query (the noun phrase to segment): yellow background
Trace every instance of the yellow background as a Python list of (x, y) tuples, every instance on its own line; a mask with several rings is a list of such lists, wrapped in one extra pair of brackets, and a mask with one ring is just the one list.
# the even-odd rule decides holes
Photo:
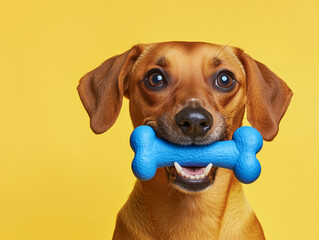
[(281, 124), (278, 137), (272, 143), (266, 143), (259, 157), (263, 168), (261, 177), (255, 183), (245, 186), (246, 195), (261, 221), (267, 238), (272, 240), (319, 239), (318, 209), (319, 197), (318, 191), (319, 173), (318, 145), (319, 123), (318, 103), (319, 99), (319, 4), (317, 0), (292, 1), (220, 0), (192, 1), (154, 0), (134, 1), (96, 1), (66, 0), (46, 1), (42, 0), (20, 1), (2, 1), (0, 12), (0, 179), (0, 239), (6, 240), (17, 239), (29, 240), (86, 239), (95, 240), (110, 239), (114, 228), (116, 214), (128, 197), (135, 180), (130, 168), (132, 156), (128, 141), (132, 128), (129, 120), (128, 101), (124, 102), (120, 117), (112, 129), (103, 135), (95, 136), (89, 128), (89, 120), (76, 92), (76, 87), (80, 77), (109, 57), (125, 51), (135, 44), (173, 40), (204, 41), (241, 47), (254, 58), (264, 63), (285, 80), (294, 92), (293, 100)]

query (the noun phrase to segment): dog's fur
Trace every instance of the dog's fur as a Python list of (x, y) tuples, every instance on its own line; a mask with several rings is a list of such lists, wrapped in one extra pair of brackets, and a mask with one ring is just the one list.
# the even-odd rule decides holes
[[(221, 140), (230, 139), (234, 131), (242, 125), (242, 120), (246, 108), (248, 121), (261, 132), (264, 139), (270, 141), (277, 135), (279, 123), (290, 102), (292, 92), (285, 83), (263, 64), (255, 60), (238, 48), (195, 42), (165, 42), (167, 43), (143, 44), (135, 46), (127, 52), (109, 59), (81, 79), (78, 89), (82, 101), (91, 119), (91, 128), (96, 133), (106, 132), (114, 123), (120, 111), (123, 95), (130, 100), (130, 113), (134, 127), (145, 124), (152, 126), (159, 137), (178, 144), (206, 144)], [(175, 182), (167, 169), (161, 167), (152, 180), (143, 182), (138, 180), (127, 202), (119, 212), (113, 239), (136, 239), (140, 240), (155, 239), (189, 239), (250, 240), (265, 239), (261, 225), (245, 198), (241, 184), (235, 178), (231, 170), (213, 168), (214, 180), (207, 189), (196, 192), (184, 188)], [(194, 139), (184, 135), (175, 122), (175, 115), (186, 107), (201, 107), (213, 115), (213, 125), (205, 136)], [(231, 91), (222, 91), (214, 86), (216, 75), (222, 68), (232, 72), (236, 83)], [(145, 84), (146, 74), (151, 69), (159, 69), (166, 74), (166, 87), (159, 89), (151, 89)]]

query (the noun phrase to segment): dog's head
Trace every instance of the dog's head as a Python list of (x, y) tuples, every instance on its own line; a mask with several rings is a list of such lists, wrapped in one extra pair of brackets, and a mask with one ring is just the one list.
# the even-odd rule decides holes
[[(117, 119), (122, 103), (123, 96), (129, 97), (131, 118), (134, 126), (147, 125), (153, 127), (159, 137), (176, 144), (189, 145), (194, 144), (198, 145), (207, 144), (217, 141), (230, 139), (234, 131), (241, 126), (245, 110), (247, 107), (247, 117), (252, 126), (259, 130), (265, 140), (271, 140), (277, 135), (279, 123), (289, 104), (292, 92), (285, 83), (263, 64), (253, 59), (238, 48), (195, 42), (168, 42), (163, 43), (140, 45), (135, 46), (127, 52), (109, 59), (100, 66), (87, 74), (81, 79), (78, 88), (81, 99), (91, 119), (91, 128), (96, 133), (102, 133), (109, 129)], [(213, 184), (217, 168), (184, 167), (177, 165), (174, 167), (166, 168), (169, 178), (173, 185), (187, 191), (200, 191)]]

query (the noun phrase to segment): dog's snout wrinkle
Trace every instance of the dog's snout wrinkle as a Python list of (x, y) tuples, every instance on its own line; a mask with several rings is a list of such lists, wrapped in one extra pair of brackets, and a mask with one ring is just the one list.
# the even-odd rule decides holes
[(197, 108), (201, 108), (199, 107), (203, 106), (202, 101), (200, 99), (196, 98), (191, 98), (187, 100), (185, 105), (189, 107)]
[(206, 135), (206, 134), (212, 126), (213, 124), (213, 118), (211, 114), (203, 108), (197, 108), (187, 107), (183, 109), (175, 116), (175, 121), (180, 130), (186, 135), (192, 138), (196, 138), (197, 137)]

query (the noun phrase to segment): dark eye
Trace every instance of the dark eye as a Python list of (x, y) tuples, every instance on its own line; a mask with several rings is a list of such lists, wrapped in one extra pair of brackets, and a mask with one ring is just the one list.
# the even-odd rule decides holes
[(227, 71), (223, 71), (219, 73), (215, 81), (215, 84), (217, 88), (223, 91), (228, 91), (232, 89), (235, 85), (236, 81), (233, 76), (233, 74)]
[(146, 85), (150, 88), (156, 90), (158, 90), (166, 86), (166, 80), (164, 74), (162, 73), (158, 70), (159, 71), (152, 71), (147, 74), (145, 80)]

